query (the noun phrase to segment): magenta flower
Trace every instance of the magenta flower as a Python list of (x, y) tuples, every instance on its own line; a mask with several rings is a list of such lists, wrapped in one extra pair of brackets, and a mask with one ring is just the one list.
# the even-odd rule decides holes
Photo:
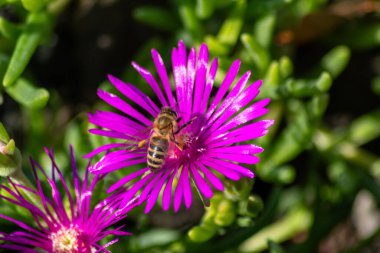
[[(74, 187), (73, 186), (74, 195), (70, 191), (71, 187), (66, 183), (60, 170), (56, 165), (52, 151), (45, 150), (52, 162), (52, 176), (48, 177), (46, 173), (35, 161), (31, 160), (33, 171), (37, 186), (37, 190), (18, 184), (9, 178), (10, 186), (0, 185), (0, 189), (7, 194), (0, 194), (0, 198), (11, 204), (17, 205), (30, 213), (34, 220), (28, 224), (0, 213), (0, 218), (7, 220), (17, 225), (21, 230), (8, 234), (4, 232), (0, 232), (0, 248), (23, 252), (32, 252), (36, 253), (42, 251), (56, 253), (77, 253), (110, 252), (105, 248), (119, 240), (115, 239), (103, 246), (98, 244), (99, 241), (109, 235), (121, 236), (130, 234), (121, 230), (122, 226), (115, 228), (110, 227), (121, 219), (125, 217), (128, 210), (132, 208), (132, 205), (127, 205), (125, 209), (119, 210), (113, 207), (115, 202), (119, 201), (119, 195), (114, 195), (97, 204), (93, 209), (90, 207), (92, 192), (100, 176), (95, 176), (91, 183), (88, 182), (88, 172), (86, 171), (83, 182), (79, 179), (73, 153), (71, 153)], [(51, 188), (51, 196), (45, 194), (37, 173), (39, 170), (47, 180)], [(62, 187), (64, 195), (58, 190)], [(28, 198), (26, 195), (33, 196)]]
[[(258, 163), (259, 159), (256, 154), (262, 152), (262, 148), (248, 142), (266, 134), (268, 127), (273, 124), (273, 120), (255, 120), (268, 112), (266, 106), (270, 99), (264, 99), (252, 104), (259, 91), (261, 80), (247, 85), (250, 75), (249, 71), (242, 75), (234, 86), (240, 65), (239, 59), (233, 63), (212, 99), (211, 94), (218, 65), (217, 59), (212, 60), (210, 67), (208, 47), (204, 44), (201, 45), (198, 56), (194, 47), (187, 56), (185, 44), (180, 40), (178, 47), (172, 50), (172, 60), (175, 89), (175, 95), (173, 95), (168, 75), (162, 59), (156, 50), (152, 49), (152, 56), (162, 87), (158, 83), (150, 72), (133, 62), (133, 66), (147, 82), (157, 96), (158, 104), (134, 86), (110, 75), (109, 80), (124, 96), (141, 108), (136, 109), (116, 95), (100, 90), (98, 92), (99, 97), (112, 106), (119, 110), (122, 114), (106, 111), (99, 111), (89, 115), (89, 122), (103, 129), (90, 129), (91, 133), (122, 140), (120, 142), (107, 144), (96, 149), (86, 156), (91, 157), (103, 151), (109, 151), (89, 170), (96, 175), (106, 173), (139, 164), (145, 164), (144, 168), (130, 173), (109, 188), (109, 193), (123, 186), (128, 186), (122, 205), (135, 196), (139, 196), (139, 204), (147, 200), (145, 212), (150, 212), (161, 192), (163, 209), (168, 210), (173, 196), (174, 210), (178, 211), (183, 200), (187, 208), (191, 207), (193, 193), (191, 184), (206, 198), (212, 198), (213, 189), (224, 191), (222, 176), (235, 181), (243, 177), (254, 178), (254, 173), (246, 166)], [(166, 141), (150, 140), (157, 132), (157, 127), (160, 126), (170, 130), (167, 135), (169, 146), (167, 150), (156, 148)], [(167, 119), (161, 122), (157, 121), (153, 124), (153, 119), (157, 118), (161, 110), (165, 112)], [(178, 123), (164, 124), (169, 118), (177, 118)], [(150, 116), (144, 115), (139, 109), (145, 110)], [(134, 148), (130, 148), (131, 143), (135, 143)], [(174, 112), (166, 112), (172, 108)], [(148, 140), (144, 146), (144, 140)]]

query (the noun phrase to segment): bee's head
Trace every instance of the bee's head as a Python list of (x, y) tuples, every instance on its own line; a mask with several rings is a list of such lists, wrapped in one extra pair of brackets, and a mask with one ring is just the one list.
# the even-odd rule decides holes
[(164, 106), (166, 107), (162, 107), (161, 110), (160, 114), (162, 115), (167, 114), (171, 116), (175, 119), (177, 118), (177, 114), (173, 108), (168, 106)]

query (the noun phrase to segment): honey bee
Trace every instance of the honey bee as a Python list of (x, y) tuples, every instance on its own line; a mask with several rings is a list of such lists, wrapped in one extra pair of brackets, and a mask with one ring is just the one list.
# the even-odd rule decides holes
[[(177, 147), (182, 150), (183, 148), (183, 144), (178, 143), (175, 138), (175, 135), (179, 133), (182, 129), (194, 121), (195, 118), (191, 119), (180, 127), (178, 127), (178, 123), (182, 118), (178, 118), (177, 114), (173, 108), (168, 106), (166, 106), (161, 108), (161, 110), (157, 117), (155, 118), (152, 131), (149, 139), (147, 153), (147, 166), (152, 170), (157, 170), (163, 167), (169, 148), (169, 143), (170, 141), (174, 142)], [(138, 143), (138, 147), (141, 148), (145, 145), (148, 140), (143, 140)]]

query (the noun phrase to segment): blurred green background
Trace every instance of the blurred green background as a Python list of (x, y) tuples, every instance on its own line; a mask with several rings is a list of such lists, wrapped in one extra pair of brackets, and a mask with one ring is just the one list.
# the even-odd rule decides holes
[[(176, 46), (179, 39), (183, 39), (186, 45), (198, 47), (202, 42), (207, 42), (212, 56), (220, 59), (216, 85), (220, 83), (233, 60), (239, 57), (242, 61), (241, 73), (252, 69), (252, 80), (264, 79), (260, 98), (271, 97), (270, 114), (264, 117), (277, 120), (269, 135), (255, 142), (265, 148), (261, 161), (254, 169), (257, 176), (254, 181), (227, 182), (227, 192), (216, 194), (206, 212), (200, 200), (188, 211), (182, 209), (179, 213), (163, 212), (159, 206), (148, 215), (143, 215), (143, 209), (135, 209), (124, 222), (133, 235), (110, 247), (111, 252), (181, 253), (186, 252), (253, 252), (290, 253), (317, 252), (323, 253), (344, 252), (380, 252), (380, 159), (379, 155), (380, 145), (380, 2), (372, 0), (185, 0), (176, 1), (73, 0), (0, 0), (0, 76), (2, 80), (0, 100), (0, 120), (23, 154), (25, 174), (31, 175), (27, 157), (31, 156), (45, 164), (42, 147), (54, 147), (58, 162), (69, 179), (70, 173), (68, 156), (69, 144), (73, 145), (83, 170), (87, 162), (80, 157), (107, 140), (89, 135), (85, 114), (107, 106), (96, 98), (97, 88), (111, 89), (105, 77), (110, 73), (132, 83), (149, 94), (150, 90), (129, 63), (134, 60), (154, 72), (150, 51), (153, 46), (159, 51), (169, 68), (171, 49)], [(103, 198), (106, 187), (125, 173), (121, 171), (108, 177), (98, 190)], [(1, 213), (15, 215), (15, 209), (0, 202)], [(1, 231), (14, 231), (12, 225), (1, 220)], [(16, 209), (19, 218), (23, 220), (23, 213)]]

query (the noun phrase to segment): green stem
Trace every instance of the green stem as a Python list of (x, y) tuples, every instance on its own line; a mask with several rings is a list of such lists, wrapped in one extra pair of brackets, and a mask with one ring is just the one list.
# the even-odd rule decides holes
[(343, 158), (355, 165), (368, 169), (369, 173), (376, 178), (380, 178), (380, 158), (376, 155), (364, 150), (353, 143), (349, 141), (337, 142), (331, 133), (326, 131), (318, 130), (314, 138), (314, 142), (318, 149), (325, 153), (329, 153), (333, 151), (337, 152)]
[(294, 236), (303, 231), (307, 230), (311, 226), (313, 218), (310, 210), (304, 207), (296, 207), (285, 215), (282, 219), (266, 227), (242, 243), (239, 248), (239, 252), (259, 252), (268, 249), (268, 240), (280, 243), (294, 237)]

